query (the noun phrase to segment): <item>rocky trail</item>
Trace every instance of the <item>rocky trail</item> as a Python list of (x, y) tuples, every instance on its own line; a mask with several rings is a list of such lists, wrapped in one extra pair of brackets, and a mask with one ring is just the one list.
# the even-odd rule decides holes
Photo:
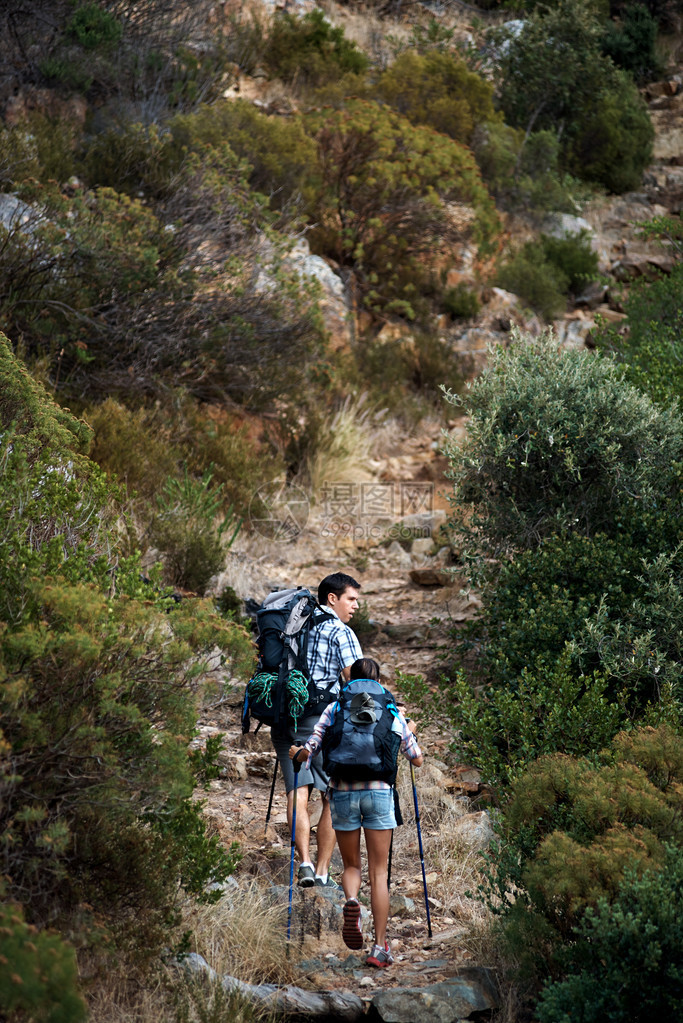
[[(345, 570), (361, 582), (360, 638), (364, 653), (379, 660), (386, 684), (404, 698), (413, 717), (420, 712), (397, 680), (397, 673), (420, 674), (435, 687), (454, 629), (477, 613), (477, 595), (466, 594), (444, 533), (449, 493), (444, 456), (440, 455), (441, 424), (424, 422), (417, 433), (375, 452), (370, 474), (329, 483), (313, 508), (296, 488), (280, 490), (271, 500), (271, 519), (238, 539), (215, 591), (230, 583), (241, 597), (262, 600), (273, 587), (304, 585), (314, 590), (322, 577), (332, 571)], [(355, 1019), (367, 1012), (371, 1018), (399, 1023), (487, 1018), (497, 1007), (495, 976), (467, 936), (484, 918), (483, 908), (465, 893), (476, 884), (477, 857), (493, 835), (476, 769), (456, 764), (449, 750), (449, 737), (434, 721), (423, 723), (418, 735), (428, 759), (416, 774), (432, 930), (429, 938), (409, 770), (402, 766), (398, 779), (405, 824), (395, 832), (392, 867), (390, 937), (396, 965), (384, 971), (365, 967), (366, 952), (351, 954), (340, 939), (342, 895), (295, 889), (292, 931), (297, 993), (264, 985), (249, 996), (295, 1015)], [(223, 732), (222, 773), (206, 794), (206, 813), (224, 843), (239, 842), (244, 855), (230, 886), (237, 893), (257, 878), (286, 911), (290, 848), (282, 780), (276, 783), (271, 821), (264, 827), (274, 763), (268, 730), (241, 735), (240, 716), (245, 680), (232, 680), (224, 695), (203, 713), (200, 739)], [(609, 282), (626, 282), (669, 267), (667, 253), (640, 238), (636, 222), (680, 212), (683, 196), (682, 77), (676, 74), (647, 88), (657, 135), (653, 161), (640, 192), (594, 202), (579, 218), (560, 218), (565, 231), (587, 228)], [(477, 322), (452, 340), (456, 349), (472, 357), (473, 373), (485, 365), (487, 344), (504, 343), (514, 322), (534, 334), (542, 325), (522, 310), (516, 297), (493, 288)], [(561, 343), (571, 346), (589, 345), (596, 315), (617, 325), (623, 317), (616, 285), (594, 285), (554, 327)], [(453, 419), (445, 428), (456, 437), (464, 432), (464, 422)], [(364, 911), (364, 932), (371, 943), (371, 917)], [(332, 871), (338, 878), (341, 864), (336, 852)], [(366, 883), (360, 897), (368, 904)]]
[[(400, 1016), (395, 997), (379, 998), (385, 993), (419, 989), (411, 998), (436, 997), (423, 989), (446, 983), (438, 996), (453, 1001), (452, 979), (465, 970), (458, 980), (458, 1019), (492, 1006), (494, 985), (488, 971), (475, 968), (463, 938), (482, 910), (464, 895), (477, 853), (492, 836), (487, 816), (477, 804), (478, 774), (455, 764), (448, 751), (449, 737), (433, 722), (418, 731), (428, 762), (416, 772), (432, 937), (428, 933), (425, 898), (409, 767), (403, 763), (399, 773), (399, 789), (405, 824), (396, 831), (392, 857), (390, 938), (396, 965), (384, 971), (364, 966), (372, 938), (370, 911), (362, 911), (367, 948), (363, 953), (351, 953), (340, 939), (342, 894), (295, 889), (292, 940), (299, 961), (297, 986), (313, 991), (351, 991), (383, 1019), (413, 1019), (416, 1008)], [(379, 660), (387, 686), (406, 699), (409, 712), (416, 716), (420, 710), (396, 684), (396, 672), (419, 673), (436, 685), (449, 628), (475, 614), (479, 601), (462, 593), (462, 584), (440, 531), (446, 519), (447, 483), (443, 478), (445, 459), (436, 451), (440, 428), (434, 424), (430, 431), (385, 459), (373, 485), (400, 510), (401, 488), (417, 483), (423, 510), (409, 511), (394, 523), (346, 504), (347, 521), (337, 516), (334, 535), (326, 506), (315, 509), (295, 539), (279, 543), (251, 535), (235, 553), (227, 575), (241, 591), (261, 600), (272, 587), (299, 584), (315, 590), (320, 579), (333, 570), (347, 571), (361, 582), (360, 638), (364, 653)], [(222, 776), (211, 783), (205, 811), (224, 843), (239, 842), (244, 856), (233, 879), (239, 887), (259, 877), (287, 907), (290, 849), (284, 785), (277, 779), (269, 828), (265, 821), (275, 761), (267, 728), (241, 735), (240, 718), (245, 679), (239, 681), (203, 716), (200, 739), (223, 732)], [(336, 851), (331, 874), (340, 877), (341, 861)], [(316, 794), (312, 801), (314, 823), (322, 807)], [(364, 883), (361, 899), (369, 907), (369, 886)], [(453, 876), (453, 860), (460, 861), (459, 877)]]

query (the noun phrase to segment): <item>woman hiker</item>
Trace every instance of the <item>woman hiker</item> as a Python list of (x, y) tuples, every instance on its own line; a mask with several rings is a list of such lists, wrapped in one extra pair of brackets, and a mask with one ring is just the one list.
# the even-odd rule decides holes
[(393, 830), (396, 826), (394, 802), (394, 784), (399, 750), (415, 767), (423, 764), (423, 756), (409, 723), (399, 711), (393, 698), (379, 683), (380, 667), (372, 658), (361, 658), (352, 663), (349, 683), (343, 688), (337, 701), (326, 708), (305, 745), (290, 747), (289, 757), (307, 765), (323, 746), (325, 768), (330, 775), (329, 800), (333, 825), (343, 862), (342, 886), (346, 897), (343, 913), (342, 937), (348, 947), (355, 950), (362, 949), (361, 908), (358, 899), (361, 883), (360, 827), (365, 835), (375, 936), (373, 948), (366, 961), (368, 965), (383, 968), (393, 963), (386, 932), (389, 911), (388, 858)]

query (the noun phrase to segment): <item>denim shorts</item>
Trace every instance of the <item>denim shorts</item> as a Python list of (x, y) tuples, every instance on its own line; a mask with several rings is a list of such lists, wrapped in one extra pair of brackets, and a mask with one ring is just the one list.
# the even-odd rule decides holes
[(348, 791), (330, 790), (330, 805), (333, 829), (340, 831), (352, 831), (361, 827), (372, 830), (388, 830), (396, 828), (396, 820), (394, 810), (394, 794), (392, 788), (383, 789)]

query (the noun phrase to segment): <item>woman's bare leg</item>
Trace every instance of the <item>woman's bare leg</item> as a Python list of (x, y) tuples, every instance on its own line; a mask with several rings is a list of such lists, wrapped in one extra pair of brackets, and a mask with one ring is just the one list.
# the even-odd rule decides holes
[(386, 935), (389, 909), (388, 870), (388, 857), (392, 834), (392, 830), (380, 830), (364, 829), (365, 839), (368, 856), (368, 869), (371, 892), (371, 903), (375, 932), (375, 943), (381, 948), (385, 947)]
[(353, 898), (358, 899), (361, 883), (360, 828), (350, 831), (336, 831), (337, 843), (341, 854), (344, 867), (342, 878), (342, 886), (347, 900)]

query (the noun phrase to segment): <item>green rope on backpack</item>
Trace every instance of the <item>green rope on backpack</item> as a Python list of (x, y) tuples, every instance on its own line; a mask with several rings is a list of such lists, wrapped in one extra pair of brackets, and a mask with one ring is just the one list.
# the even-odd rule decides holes
[(287, 690), (289, 697), (289, 711), (296, 728), (298, 719), (301, 715), (309, 697), (307, 680), (303, 674), (297, 670), (294, 670), (290, 673), (287, 685)]
[[(289, 708), (289, 713), (293, 720), (295, 727), (308, 699), (308, 684), (304, 675), (299, 670), (291, 670), (286, 686)], [(272, 699), (273, 689), (278, 679), (278, 673), (259, 672), (252, 678), (248, 684), (249, 697), (253, 700), (262, 701), (268, 708), (272, 708)]]

